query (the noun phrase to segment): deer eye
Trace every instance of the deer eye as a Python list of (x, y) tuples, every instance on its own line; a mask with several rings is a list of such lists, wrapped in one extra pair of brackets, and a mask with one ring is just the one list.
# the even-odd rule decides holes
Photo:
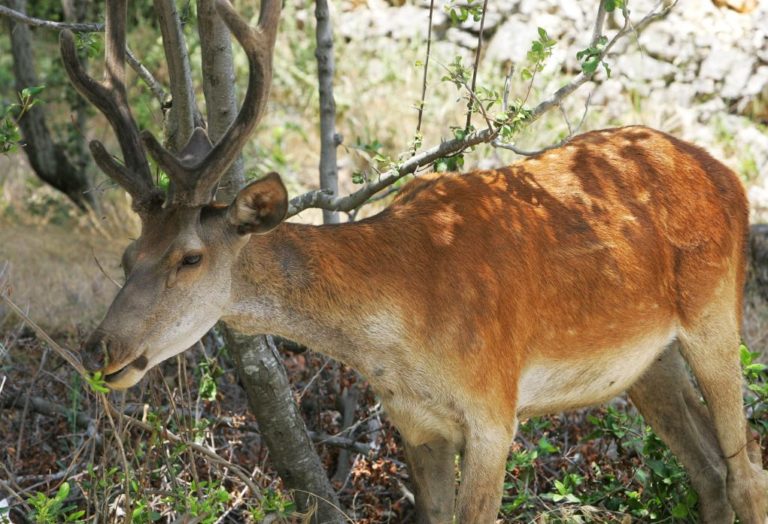
[(184, 256), (182, 260), (182, 266), (194, 266), (198, 264), (202, 259), (202, 255), (198, 254), (192, 254)]

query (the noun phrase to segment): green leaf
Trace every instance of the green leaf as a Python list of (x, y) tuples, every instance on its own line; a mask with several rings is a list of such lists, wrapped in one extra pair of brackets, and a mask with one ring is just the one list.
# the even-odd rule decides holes
[(689, 515), (689, 508), (684, 502), (680, 502), (672, 508), (671, 513), (673, 517), (682, 519)]
[(65, 501), (68, 497), (70, 492), (70, 487), (69, 483), (65, 481), (60, 486), (55, 497), (56, 500), (61, 502)]
[(95, 391), (99, 393), (109, 393), (109, 389), (106, 385), (102, 372), (98, 371), (86, 376), (86, 380), (89, 386)]
[(39, 94), (45, 90), (46, 86), (45, 84), (37, 86), (32, 86), (22, 89), (21, 93), (22, 97), (26, 98), (33, 97)]

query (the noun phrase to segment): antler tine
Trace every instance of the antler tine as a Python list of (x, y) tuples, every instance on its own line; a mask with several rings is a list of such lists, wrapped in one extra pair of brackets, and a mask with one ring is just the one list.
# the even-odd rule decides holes
[(164, 148), (150, 132), (141, 133), (145, 146), (157, 163), (178, 186), (173, 201), (189, 205), (203, 205), (210, 202), (215, 186), (242, 149), (265, 110), (272, 77), (272, 55), (276, 38), (282, 0), (262, 0), (258, 26), (253, 28), (235, 10), (227, 0), (216, 0), (217, 11), (246, 53), (249, 63), (248, 85), (242, 106), (235, 120), (214, 147), (194, 147), (193, 141), (197, 142), (198, 146), (204, 146), (202, 138), (204, 132), (196, 130), (180, 158), (175, 156)]
[(80, 94), (100, 110), (108, 120), (116, 135), (124, 158), (124, 164), (119, 163), (107, 151), (103, 144), (97, 140), (90, 141), (90, 149), (97, 164), (102, 171), (129, 192), (133, 198), (133, 206), (136, 211), (142, 213), (147, 212), (162, 199), (162, 192), (154, 186), (149, 165), (140, 140), (137, 126), (128, 107), (125, 83), (125, 30), (127, 14), (127, 0), (107, 1), (105, 65), (105, 81), (97, 82), (86, 73), (78, 58), (73, 33), (68, 30), (63, 31), (60, 36), (60, 46), (63, 63), (72, 83)]

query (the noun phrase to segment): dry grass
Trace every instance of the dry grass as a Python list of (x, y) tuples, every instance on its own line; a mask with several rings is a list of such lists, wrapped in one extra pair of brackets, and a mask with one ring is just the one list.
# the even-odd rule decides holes
[[(14, 300), (23, 307), (28, 308), (32, 317), (44, 328), (58, 334), (75, 332), (79, 328), (92, 328), (103, 314), (117, 291), (116, 287), (97, 265), (96, 258), (112, 278), (119, 278), (119, 259), (121, 251), (117, 243), (86, 229), (73, 229), (51, 224), (33, 225), (3, 221), (0, 225), (0, 259), (10, 264), (10, 283), (12, 287)], [(3, 306), (0, 304), (0, 318), (3, 318)]]

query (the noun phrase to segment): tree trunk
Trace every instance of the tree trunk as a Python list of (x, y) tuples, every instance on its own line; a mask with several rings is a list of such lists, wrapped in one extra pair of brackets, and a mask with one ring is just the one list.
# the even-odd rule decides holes
[(169, 77), (172, 105), (165, 122), (165, 134), (166, 140), (172, 151), (178, 152), (185, 146), (194, 129), (194, 122), (197, 111), (194, 96), (188, 52), (175, 2), (169, 2), (165, 0), (154, 0), (154, 7), (161, 30), (165, 57), (169, 73)]
[[(248, 399), (250, 409), (257, 418), (261, 434), (270, 452), (270, 458), (287, 488), (293, 490), (299, 511), (304, 512), (314, 511), (311, 523), (335, 523), (343, 521), (337, 496), (318, 457), (294, 399), (281, 358), (275, 347), (271, 337), (261, 335), (253, 337), (238, 333), (221, 324), (229, 349), (237, 363), (237, 369)], [(238, 113), (234, 85), (234, 70), (229, 32), (215, 11), (212, 0), (198, 0), (197, 5), (209, 136), (214, 143), (221, 138)], [(222, 179), (216, 199), (229, 203), (245, 182), (243, 161), (239, 158)]]
[[(320, 175), (320, 188), (331, 192), (334, 196), (338, 194), (337, 148), (341, 141), (340, 136), (336, 133), (335, 120), (336, 107), (333, 92), (333, 79), (335, 66), (333, 51), (333, 39), (329, 8), (327, 0), (317, 0), (315, 14), (317, 23), (316, 34), (316, 50), (315, 55), (317, 60), (320, 112), (321, 146), (321, 153), (319, 169)], [(323, 209), (323, 222), (327, 224), (339, 222), (339, 213)]]
[(756, 224), (751, 227), (750, 234), (750, 243), (749, 250), (750, 268), (748, 274), (747, 286), (755, 290), (763, 299), (768, 300), (768, 224)]
[(251, 410), (257, 418), (261, 434), (270, 452), (270, 458), (287, 488), (294, 490), (297, 504), (301, 511), (306, 512), (316, 506), (311, 521), (317, 523), (342, 522), (342, 516), (338, 509), (338, 501), (311, 441), (294, 399), (282, 361), (271, 336), (250, 337), (225, 329), (228, 348), (238, 348), (233, 351), (240, 377), (246, 392)]
[[(55, 143), (45, 121), (45, 109), (39, 105), (34, 105), (18, 121), (25, 143), (23, 149), (37, 177), (64, 194), (83, 211), (88, 207), (96, 207), (97, 202), (94, 193), (90, 191), (91, 185), (85, 166), (68, 158), (65, 144)], [(11, 40), (11, 49), (13, 60), (13, 67), (17, 92), (27, 87), (40, 85), (36, 74), (33, 55), (31, 29), (24, 24), (17, 23), (8, 18), (7, 23)], [(4, 5), (21, 12), (26, 12), (26, 0), (5, 0)]]
[[(197, 0), (198, 18), (198, 30), (200, 37), (203, 80), (203, 89), (206, 101), (208, 132), (209, 136), (214, 143), (223, 135), (237, 114), (237, 102), (235, 94), (235, 75), (229, 31), (223, 21), (216, 12), (212, 0)], [(229, 203), (245, 183), (243, 158), (239, 155), (221, 182), (216, 196), (218, 200)]]

